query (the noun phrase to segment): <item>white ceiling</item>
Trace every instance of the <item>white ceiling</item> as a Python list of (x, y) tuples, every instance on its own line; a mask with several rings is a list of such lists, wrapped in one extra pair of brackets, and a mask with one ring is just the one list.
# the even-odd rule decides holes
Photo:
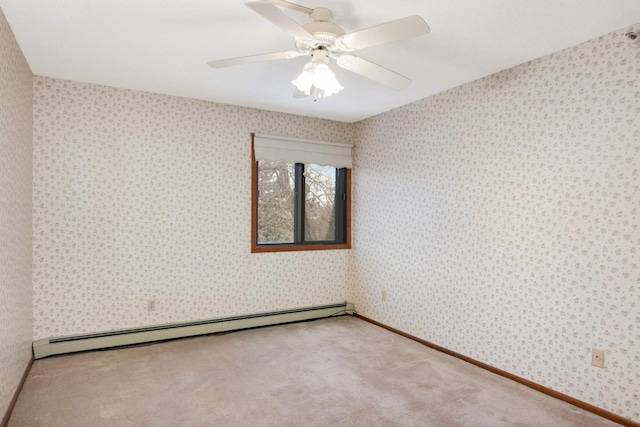
[[(34, 74), (38, 75), (145, 91), (348, 122), (358, 121), (496, 72), (563, 49), (616, 30), (624, 32), (640, 21), (640, 0), (298, 0), (299, 4), (309, 7), (327, 7), (334, 12), (335, 22), (349, 32), (415, 14), (422, 16), (431, 28), (431, 35), (361, 50), (356, 54), (411, 78), (413, 82), (407, 89), (398, 92), (337, 67), (332, 67), (345, 89), (337, 95), (315, 102), (310, 98), (293, 98), (292, 81), (309, 59), (305, 57), (220, 69), (209, 68), (206, 61), (293, 49), (293, 38), (243, 4), (242, 0), (1, 0), (0, 5)], [(287, 9), (286, 13), (302, 24), (310, 21), (307, 15)]]

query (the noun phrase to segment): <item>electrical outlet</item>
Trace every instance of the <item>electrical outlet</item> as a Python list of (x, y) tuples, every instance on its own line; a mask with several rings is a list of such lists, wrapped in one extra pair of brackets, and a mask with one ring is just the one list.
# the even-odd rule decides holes
[(596, 349), (592, 349), (592, 365), (597, 367), (604, 368), (605, 360), (605, 351), (603, 350)]
[(384, 289), (381, 293), (381, 299), (383, 302), (387, 300), (387, 291), (385, 290)]
[(155, 299), (151, 299), (147, 301), (147, 311), (155, 311), (156, 309), (156, 303)]

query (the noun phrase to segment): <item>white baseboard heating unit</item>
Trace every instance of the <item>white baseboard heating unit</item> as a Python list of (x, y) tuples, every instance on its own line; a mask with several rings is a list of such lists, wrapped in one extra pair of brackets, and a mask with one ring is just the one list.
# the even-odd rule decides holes
[(190, 322), (144, 327), (140, 328), (65, 337), (47, 338), (39, 340), (33, 342), (34, 359), (38, 359), (53, 355), (152, 342), (201, 335), (224, 332), (324, 318), (344, 314), (355, 314), (354, 305), (345, 301), (340, 303), (247, 315), (229, 317)]

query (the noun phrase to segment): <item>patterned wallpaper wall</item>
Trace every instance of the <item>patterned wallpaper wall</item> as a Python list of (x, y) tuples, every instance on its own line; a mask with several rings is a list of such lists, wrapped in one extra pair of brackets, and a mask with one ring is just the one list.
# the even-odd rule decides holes
[[(621, 31), (353, 125), (41, 77), (34, 79), (33, 229), (34, 339), (311, 305), (353, 299), (360, 313), (430, 341), (600, 407), (640, 421), (640, 253), (640, 174), (640, 51), (627, 47)], [(355, 143), (353, 251), (250, 254), (250, 132)], [(590, 348), (607, 350), (607, 369), (590, 367)], [(156, 312), (145, 310), (148, 299), (157, 300)]]
[[(347, 255), (346, 251), (250, 254), (251, 196), (251, 132), (348, 143), (353, 142), (353, 127), (341, 123), (41, 77), (34, 78), (34, 296), (34, 339), (283, 309), (346, 300)], [(156, 311), (145, 310), (149, 299), (156, 299)]]
[[(621, 415), (640, 422), (640, 50), (627, 47), (624, 30), (474, 82), (358, 123), (354, 172), (353, 261), (350, 266), (351, 299), (362, 314), (442, 346)], [(606, 350), (606, 370), (590, 367), (592, 347)]]
[(31, 357), (32, 324), (31, 259), (32, 207), (31, 203), (32, 151), (32, 73), (3, 14), (0, 10), (0, 240), (0, 419), (3, 417)]

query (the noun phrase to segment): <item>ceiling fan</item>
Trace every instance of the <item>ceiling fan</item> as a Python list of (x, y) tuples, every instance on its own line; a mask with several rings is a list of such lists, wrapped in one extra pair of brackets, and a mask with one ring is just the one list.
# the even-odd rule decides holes
[[(295, 97), (314, 95), (315, 99), (329, 96), (343, 89), (329, 67), (329, 60), (334, 59), (339, 67), (358, 74), (396, 90), (402, 90), (411, 83), (411, 79), (351, 53), (357, 50), (428, 34), (431, 29), (420, 16), (414, 15), (353, 32), (347, 34), (341, 27), (332, 22), (333, 14), (328, 8), (310, 8), (283, 0), (247, 1), (247, 6), (295, 38), (295, 50), (278, 52), (211, 61), (207, 64), (214, 68), (218, 68), (255, 63), (265, 61), (309, 56), (312, 60), (305, 65), (299, 77), (292, 82), (296, 88)], [(301, 25), (276, 6), (283, 7), (308, 14), (313, 21)]]

